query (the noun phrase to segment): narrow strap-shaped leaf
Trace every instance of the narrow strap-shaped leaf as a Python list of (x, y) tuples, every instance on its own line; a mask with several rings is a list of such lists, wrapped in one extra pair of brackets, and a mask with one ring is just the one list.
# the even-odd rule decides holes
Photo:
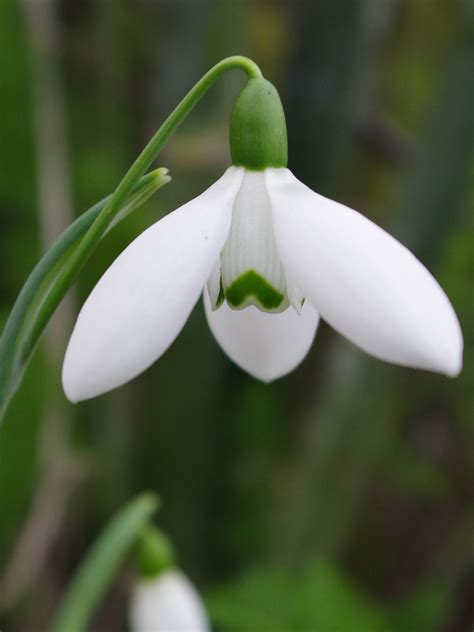
[(158, 507), (158, 499), (152, 494), (143, 494), (126, 505), (112, 520), (102, 532), (81, 564), (51, 625), (51, 632), (85, 632), (87, 625), (103, 595), (107, 589), (124, 558), (138, 539), (142, 530), (147, 524)]
[[(62, 233), (33, 269), (22, 289), (13, 307), (0, 340), (0, 421), (11, 398), (16, 391), (36, 345), (52, 315), (71, 285), (64, 283), (57, 265), (60, 260), (63, 266), (74, 251), (73, 247), (83, 237), (112, 196), (108, 196), (84, 213)], [(115, 218), (111, 225), (103, 232), (102, 236), (128, 214), (145, 202), (151, 195), (170, 180), (166, 169), (157, 169), (141, 178), (130, 197)], [(84, 261), (77, 262), (77, 268)]]

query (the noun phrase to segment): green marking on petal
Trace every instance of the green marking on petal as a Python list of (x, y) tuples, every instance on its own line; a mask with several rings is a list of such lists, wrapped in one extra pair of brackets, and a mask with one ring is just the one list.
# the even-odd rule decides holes
[(225, 296), (230, 307), (237, 308), (241, 308), (255, 301), (249, 300), (253, 297), (258, 305), (266, 310), (271, 311), (278, 309), (283, 303), (285, 296), (268, 283), (263, 277), (253, 270), (249, 270), (237, 278), (225, 291)]

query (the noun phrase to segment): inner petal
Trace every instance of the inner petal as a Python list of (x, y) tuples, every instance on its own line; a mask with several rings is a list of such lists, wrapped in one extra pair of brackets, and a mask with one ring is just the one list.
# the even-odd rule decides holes
[(252, 304), (265, 311), (283, 311), (289, 304), (284, 270), (277, 253), (273, 227), (270, 199), (266, 189), (264, 173), (246, 171), (238, 193), (234, 202), (231, 229), (226, 243), (221, 254), (221, 278), (223, 291), (230, 307), (240, 309)]

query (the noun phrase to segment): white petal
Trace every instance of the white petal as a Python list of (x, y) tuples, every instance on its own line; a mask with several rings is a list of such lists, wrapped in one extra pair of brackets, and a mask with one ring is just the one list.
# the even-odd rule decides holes
[(397, 364), (432, 370), (452, 376), (459, 374), (462, 363), (462, 336), (459, 324), (451, 304), (437, 282), (421, 263), (401, 244), (375, 224), (357, 212), (316, 194), (300, 182), (287, 169), (267, 169), (266, 174), (269, 194), (271, 199), (277, 245), (285, 270), (320, 313), (335, 329), (366, 351), (377, 357)]
[(156, 579), (140, 582), (135, 589), (131, 599), (129, 617), (132, 632), (208, 632), (210, 629), (207, 617), (199, 595), (186, 577), (178, 571), (168, 571)]
[(218, 310), (212, 311), (208, 294), (204, 291), (204, 302), (206, 315), (211, 331), (222, 348), (233, 361), (244, 370), (261, 381), (269, 382), (290, 372), (303, 360), (310, 348), (314, 338), (319, 320), (318, 315), (312, 306), (306, 302), (300, 316), (290, 307), (280, 313), (263, 312), (254, 306), (250, 306), (242, 310), (233, 310), (224, 302)]
[(81, 310), (67, 350), (63, 368), (63, 387), (68, 398), (72, 401), (87, 399), (110, 390), (125, 383), (143, 371), (164, 353), (183, 327), (207, 280), (223, 246), (230, 227), (232, 205), (243, 174), (243, 169), (230, 168), (219, 180), (202, 194), (150, 227), (130, 244), (100, 279)]

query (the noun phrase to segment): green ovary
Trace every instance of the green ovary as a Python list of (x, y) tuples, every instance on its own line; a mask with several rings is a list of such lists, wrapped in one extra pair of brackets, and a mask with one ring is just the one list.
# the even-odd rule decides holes
[(225, 297), (230, 307), (237, 309), (241, 309), (252, 303), (264, 311), (283, 311), (288, 305), (288, 301), (285, 295), (278, 291), (254, 270), (250, 270), (239, 276), (229, 287), (224, 289)]

